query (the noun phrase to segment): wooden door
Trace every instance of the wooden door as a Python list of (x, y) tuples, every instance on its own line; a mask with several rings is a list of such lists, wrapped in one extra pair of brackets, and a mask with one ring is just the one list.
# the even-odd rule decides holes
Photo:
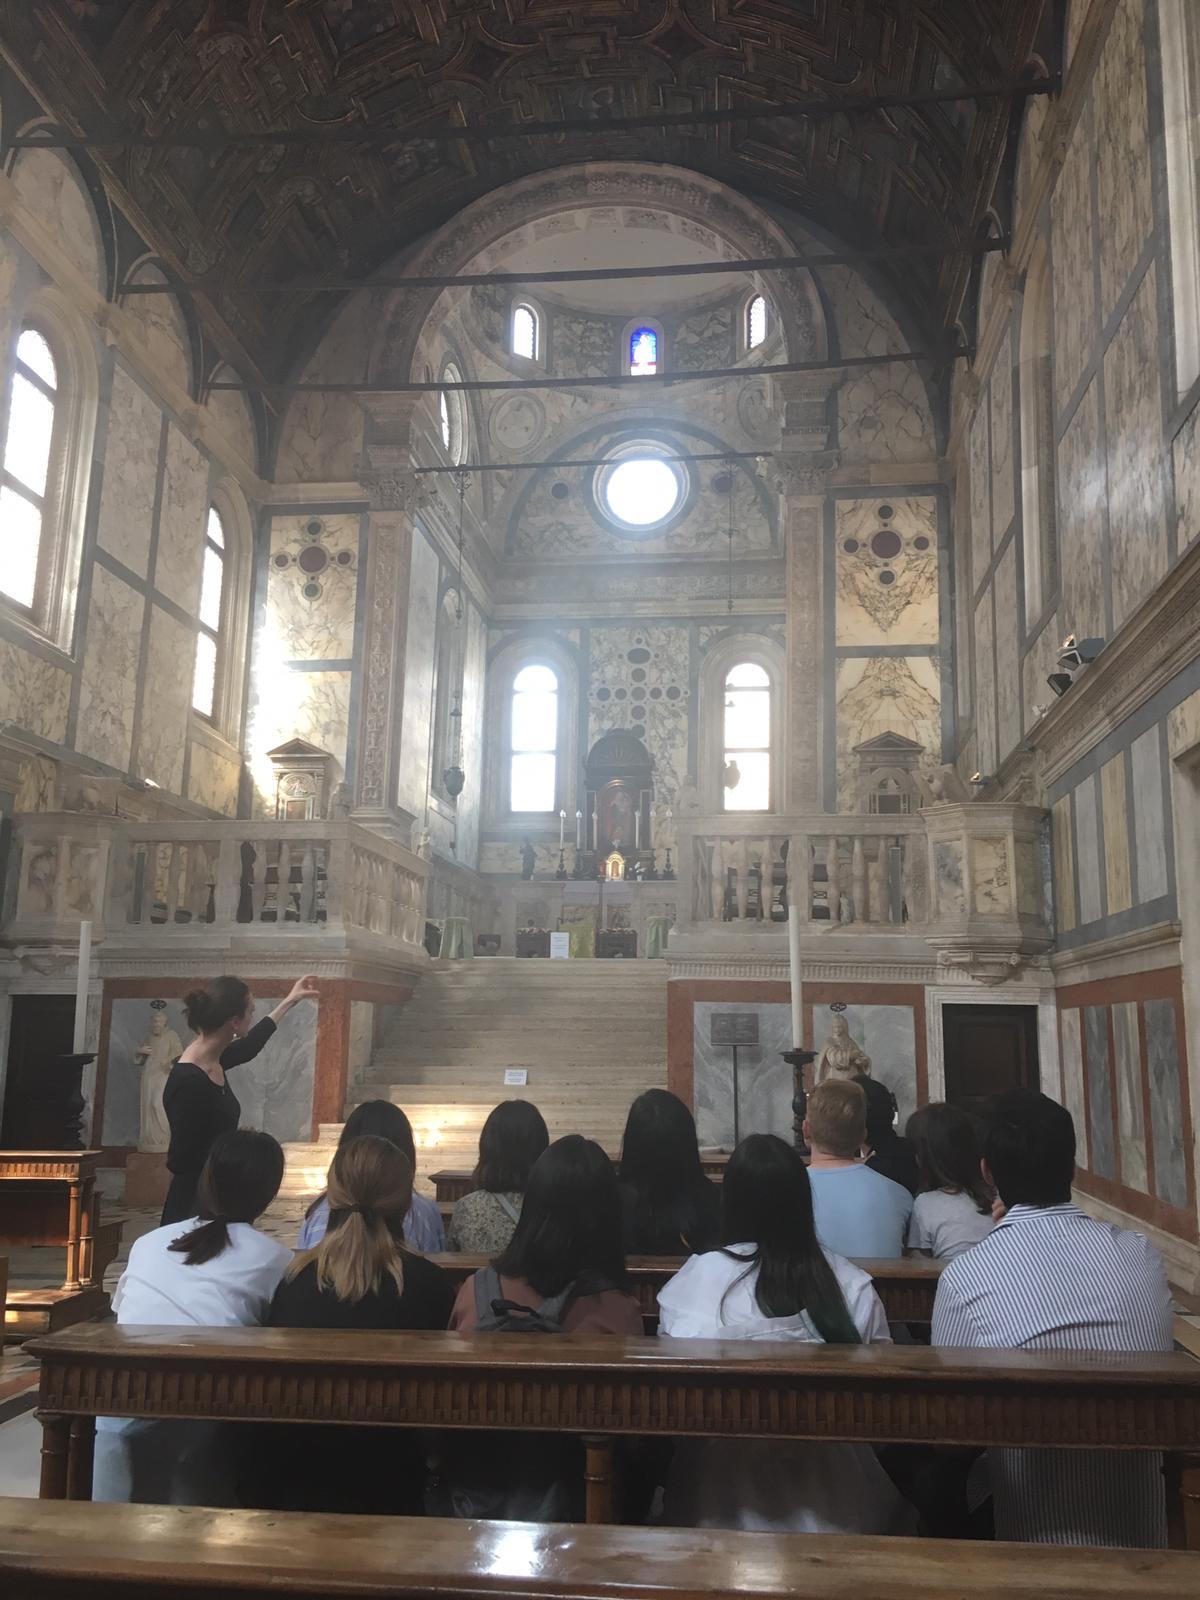
[(1040, 1087), (1036, 1006), (1001, 1005), (945, 1005), (942, 1010), (946, 1101), (964, 1104), (978, 1103), (1011, 1088), (1023, 1087), (1036, 1089)]
[(63, 1129), (70, 1124), (69, 1100), (78, 1093), (79, 1068), (72, 1074), (62, 1072), (61, 1058), (72, 1051), (75, 1001), (72, 995), (20, 995), (13, 998), (0, 1144), (7, 1149), (63, 1148)]

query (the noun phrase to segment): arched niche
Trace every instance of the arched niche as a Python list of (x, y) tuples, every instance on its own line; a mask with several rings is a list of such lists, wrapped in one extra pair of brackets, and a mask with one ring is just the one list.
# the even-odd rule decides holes
[(630, 859), (640, 850), (649, 848), (651, 814), (653, 802), (653, 762), (644, 744), (626, 729), (616, 729), (602, 736), (590, 749), (585, 766), (585, 835), (603, 858), (614, 851)]

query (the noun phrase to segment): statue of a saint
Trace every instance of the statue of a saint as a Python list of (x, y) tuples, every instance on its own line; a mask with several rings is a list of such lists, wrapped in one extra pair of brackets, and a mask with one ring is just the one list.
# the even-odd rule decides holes
[(165, 1152), (169, 1147), (170, 1132), (163, 1104), (163, 1089), (172, 1066), (181, 1053), (182, 1043), (170, 1025), (166, 1010), (155, 1010), (151, 1022), (149, 1035), (134, 1053), (134, 1059), (141, 1067), (139, 1151)]
[(858, 1075), (870, 1076), (871, 1060), (849, 1033), (849, 1027), (845, 1017), (839, 1014), (835, 1018), (831, 1030), (820, 1051), (816, 1065), (815, 1080), (817, 1084), (831, 1078), (850, 1079)]
[(525, 837), (522, 841), (520, 852), (522, 865), (521, 876), (523, 880), (528, 881), (532, 879), (536, 864), (537, 857), (536, 852), (529, 839)]

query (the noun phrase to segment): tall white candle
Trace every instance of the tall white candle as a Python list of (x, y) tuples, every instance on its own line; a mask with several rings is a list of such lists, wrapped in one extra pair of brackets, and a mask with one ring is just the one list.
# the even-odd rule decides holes
[(640, 802), (638, 808), (635, 812), (635, 849), (640, 849), (641, 843), (641, 813)]
[(85, 1049), (88, 993), (90, 976), (92, 933), (92, 921), (86, 920), (80, 923), (75, 1013), (74, 1020), (73, 1053), (82, 1054)]
[(566, 813), (564, 808), (560, 812), (560, 852), (564, 846), (565, 834), (565, 825)]
[(576, 850), (582, 850), (583, 846), (583, 815), (582, 811), (577, 809), (576, 815)]
[(788, 911), (788, 933), (792, 1031), (793, 1049), (803, 1048), (803, 1022), (800, 925), (799, 909), (792, 903)]
[(591, 817), (593, 838), (592, 849), (599, 851), (598, 817), (598, 811), (594, 809)]

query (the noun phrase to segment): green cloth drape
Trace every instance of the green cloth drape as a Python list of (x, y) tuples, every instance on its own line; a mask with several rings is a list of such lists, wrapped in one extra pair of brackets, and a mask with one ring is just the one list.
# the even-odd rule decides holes
[(473, 958), (473, 937), (469, 922), (465, 917), (447, 917), (444, 923), (440, 951), (441, 959), (457, 960)]
[(666, 955), (671, 924), (670, 918), (663, 916), (649, 916), (646, 922), (646, 958), (651, 959), (660, 958)]

